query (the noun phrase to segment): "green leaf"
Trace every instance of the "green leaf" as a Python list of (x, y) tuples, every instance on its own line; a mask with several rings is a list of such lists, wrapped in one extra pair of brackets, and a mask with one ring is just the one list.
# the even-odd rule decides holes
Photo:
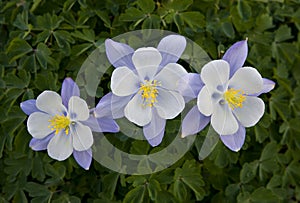
[(274, 203), (279, 202), (279, 200), (273, 192), (272, 194), (272, 191), (263, 187), (261, 187), (257, 189), (251, 194), (251, 198), (252, 202), (257, 203), (262, 203), (260, 202), (269, 203)]
[(77, 56), (75, 57), (79, 56), (84, 53), (88, 51), (86, 50), (88, 50), (94, 45), (90, 43), (83, 43), (85, 44), (76, 45), (72, 47), (72, 50), (71, 55), (73, 56)]
[(127, 9), (126, 10), (124, 14), (123, 12), (120, 16), (120, 20), (123, 21), (137, 21), (141, 19), (144, 19), (146, 17), (144, 13), (138, 9), (133, 7), (131, 7)]
[(54, 36), (59, 47), (64, 48), (69, 46), (69, 43), (74, 43), (74, 41), (70, 33), (66, 31), (60, 30), (53, 32), (53, 36)]
[(150, 179), (150, 180), (147, 185), (147, 187), (150, 199), (154, 201), (158, 199), (157, 198), (159, 191), (161, 191), (160, 183), (156, 180), (154, 179)]
[(226, 36), (233, 39), (235, 36), (235, 32), (233, 26), (231, 22), (224, 22), (222, 25), (222, 29)]
[(163, 1), (163, 6), (167, 8), (168, 9), (172, 9), (176, 11), (182, 11), (187, 10), (189, 6), (193, 3), (193, 0), (174, 0), (170, 1)]
[(77, 30), (73, 33), (72, 32), (72, 36), (73, 36), (80, 39), (93, 43), (95, 40), (95, 34), (93, 30), (89, 29), (83, 29), (82, 32), (81, 32)]
[(19, 190), (18, 193), (17, 191), (13, 199), (13, 202), (18, 202), (27, 203), (28, 202), (26, 196), (27, 195), (25, 195), (23, 190)]
[(45, 173), (43, 167), (43, 163), (40, 157), (37, 152), (37, 155), (33, 158), (32, 173), (32, 177), (38, 179), (36, 180), (43, 181), (45, 178)]
[(32, 197), (36, 197), (43, 196), (48, 197), (52, 194), (51, 193), (44, 185), (42, 185), (32, 182), (28, 182), (25, 187), (25, 189), (29, 194)]
[(159, 29), (160, 27), (161, 20), (159, 16), (153, 14), (151, 15), (147, 18), (144, 21), (142, 25), (142, 29)]
[(282, 27), (281, 25), (277, 31), (276, 29), (275, 36), (275, 41), (277, 42), (281, 42), (287, 40), (294, 38), (293, 37), (291, 33), (291, 28), (286, 25), (282, 25)]
[(24, 40), (19, 38), (14, 38), (9, 44), (8, 49), (7, 47), (7, 52), (8, 56), (10, 59), (9, 63), (11, 63), (27, 54), (33, 51), (32, 47)]
[(269, 172), (271, 173), (276, 171), (277, 169), (278, 171), (278, 165), (276, 157), (277, 151), (277, 145), (275, 142), (271, 142), (265, 146), (262, 152), (260, 159), (260, 169), (265, 170), (263, 171)]
[(246, 0), (239, 0), (237, 6), (238, 12), (241, 18), (246, 21), (252, 16), (252, 12), (251, 8), (247, 2)]
[(256, 125), (254, 129), (255, 129), (255, 135), (256, 139), (259, 143), (263, 143), (269, 136), (269, 131), (267, 131), (267, 129), (259, 125)]
[(152, 0), (138, 0), (137, 3), (139, 7), (140, 7), (143, 12), (147, 14), (148, 13), (152, 13), (154, 11), (155, 7), (155, 2)]
[(141, 185), (129, 191), (125, 196), (125, 197), (123, 201), (123, 203), (141, 203), (145, 202), (142, 200), (144, 200), (145, 192), (146, 189), (144, 185)]
[(36, 50), (35, 49), (36, 58), (42, 68), (47, 69), (47, 65), (49, 61), (49, 56), (50, 58), (51, 53), (50, 49), (43, 43), (39, 43)]
[(173, 189), (174, 187), (173, 193), (177, 199), (181, 202), (183, 202), (187, 200), (188, 193), (187, 186), (180, 180), (176, 180), (174, 183)]
[(71, 10), (74, 5), (77, 1), (78, 0), (66, 0), (63, 5), (63, 10), (64, 12), (69, 11)]
[(112, 28), (109, 14), (107, 11), (103, 11), (97, 10), (95, 12), (99, 18), (103, 21), (105, 26), (108, 28)]
[(29, 26), (28, 23), (28, 12), (24, 11), (23, 12), (18, 14), (16, 19), (13, 24), (13, 25), (22, 30), (27, 30)]
[(175, 170), (175, 174), (174, 179), (176, 180), (180, 180), (192, 190), (193, 190), (196, 195), (198, 195), (200, 201), (204, 197), (205, 193), (205, 192), (202, 186), (204, 186), (204, 182), (200, 173), (199, 172), (200, 168), (196, 165), (194, 160), (190, 160), (192, 161), (186, 161), (183, 166), (182, 168), (178, 168)]
[(102, 180), (103, 184), (103, 193), (111, 200), (113, 199), (114, 195), (117, 185), (120, 175), (121, 174), (115, 173), (112, 173), (105, 175)]
[(37, 9), (35, 8), (39, 8), (38, 7), (42, 1), (43, 0), (33, 0), (33, 4), (30, 9), (30, 11), (31, 13), (35, 11)]
[(267, 14), (263, 14), (259, 16), (256, 19), (256, 23), (255, 30), (262, 32), (263, 31), (274, 27), (273, 22), (273, 18)]
[(242, 169), (240, 173), (240, 179), (243, 184), (244, 182), (244, 184), (249, 182), (255, 178), (257, 170), (259, 164), (257, 160), (255, 161), (254, 161), (250, 163), (246, 163), (244, 164)]
[(30, 81), (30, 74), (29, 74), (24, 70), (20, 70), (18, 76), (12, 73), (6, 75), (6, 77), (4, 79), (7, 88), (16, 88), (20, 89), (24, 88), (28, 86)]
[(57, 79), (58, 81), (57, 75), (52, 73), (53, 72), (44, 72), (37, 74), (37, 75), (34, 82), (35, 86), (41, 91), (48, 90), (52, 90), (56, 91), (58, 90), (57, 83)]
[(189, 11), (191, 12), (184, 12), (179, 14), (183, 22), (187, 24), (189, 27), (195, 31), (197, 31), (197, 29), (202, 28), (205, 26), (205, 19), (204, 15), (199, 12), (193, 11)]
[(58, 28), (63, 20), (63, 18), (58, 16), (54, 14), (55, 15), (50, 15), (50, 13), (47, 13), (42, 16), (37, 16), (36, 20), (37, 26), (37, 28), (44, 30), (48, 30), (52, 31)]

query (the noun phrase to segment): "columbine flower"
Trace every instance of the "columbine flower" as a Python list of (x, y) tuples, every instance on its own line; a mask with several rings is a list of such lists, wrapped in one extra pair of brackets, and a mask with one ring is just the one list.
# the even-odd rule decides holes
[[(49, 156), (60, 161), (64, 160), (72, 154), (79, 165), (87, 170), (91, 164), (92, 156), (92, 152), (91, 147), (93, 143), (93, 136), (90, 128), (96, 131), (100, 131), (104, 128), (102, 122), (95, 122), (94, 116), (91, 116), (87, 105), (85, 101), (79, 97), (79, 89), (75, 82), (70, 78), (66, 78), (63, 82), (61, 96), (52, 91), (45, 91), (38, 96), (36, 100), (28, 100), (21, 103), (21, 108), (29, 117), (27, 123), (27, 127), (29, 132), (33, 137), (29, 144), (32, 149), (36, 151), (47, 149)], [(110, 117), (105, 119), (104, 129), (113, 132), (119, 130), (117, 125)], [(104, 120), (101, 117), (99, 121)]]
[[(206, 126), (209, 121), (216, 132), (219, 134), (222, 141), (228, 148), (234, 151), (239, 151), (243, 144), (245, 139), (245, 127), (250, 127), (255, 125), (263, 115), (265, 106), (263, 101), (256, 96), (268, 92), (274, 88), (274, 82), (270, 80), (262, 78), (256, 69), (249, 67), (242, 67), (246, 59), (248, 49), (246, 40), (235, 43), (225, 54), (222, 60), (211, 61), (202, 68), (198, 84), (197, 89), (190, 87), (187, 92), (199, 92), (197, 96), (197, 106), (193, 107), (183, 120), (182, 129), (182, 136), (184, 137), (188, 135), (197, 133)], [(185, 84), (196, 84), (196, 78), (189, 76), (190, 80), (186, 80)]]
[[(114, 118), (120, 118), (124, 116), (130, 121), (142, 127), (145, 137), (152, 146), (156, 146), (161, 143), (164, 133), (166, 119), (171, 119), (177, 116), (183, 109), (185, 105), (183, 97), (176, 90), (176, 85), (179, 78), (187, 74), (186, 70), (180, 65), (176, 63), (185, 48), (186, 42), (184, 37), (176, 35), (170, 35), (161, 40), (157, 48), (150, 47), (144, 48), (140, 48), (135, 51), (127, 45), (115, 42), (111, 40), (106, 40), (106, 51), (108, 59), (116, 68), (113, 72), (111, 82), (112, 93), (107, 94), (102, 102), (107, 105), (101, 105), (110, 107)], [(98, 112), (97, 106), (95, 112)]]

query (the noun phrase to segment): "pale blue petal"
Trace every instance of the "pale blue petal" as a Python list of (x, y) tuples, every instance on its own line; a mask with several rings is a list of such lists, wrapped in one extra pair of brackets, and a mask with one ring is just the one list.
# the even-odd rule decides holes
[(274, 89), (276, 83), (273, 81), (265, 78), (261, 78), (263, 79), (263, 89), (259, 92), (255, 94), (250, 95), (253, 96), (259, 96), (261, 94), (270, 92), (273, 88)]
[(189, 73), (178, 80), (178, 91), (180, 92), (182, 96), (193, 99), (196, 98), (200, 91), (204, 85), (202, 81), (201, 80), (200, 75), (195, 73)]
[(148, 125), (144, 126), (143, 131), (145, 136), (147, 140), (153, 139), (153, 138), (158, 136), (162, 130), (164, 130), (166, 122), (166, 120), (160, 117), (157, 113), (155, 109), (153, 109), (152, 112), (152, 117), (151, 121)]
[(240, 150), (242, 147), (244, 143), (245, 139), (246, 132), (244, 127), (241, 125), (239, 125), (239, 128), (237, 132), (231, 135), (220, 135), (220, 137), (225, 146), (226, 146), (231, 150), (236, 152)]
[(94, 109), (96, 114), (100, 117), (110, 116), (112, 117), (111, 105), (112, 103), (111, 104), (112, 98), (112, 94), (111, 92), (107, 94), (102, 97), (98, 103), (95, 109)]
[(115, 119), (117, 119), (123, 117), (124, 117), (124, 109), (125, 107), (131, 99), (132, 97), (132, 95), (123, 97), (117, 96), (113, 94), (111, 92), (102, 97), (102, 98), (97, 105), (94, 112), (96, 117), (111, 117)]
[(119, 131), (120, 129), (117, 123), (111, 118), (105, 117), (101, 117), (103, 118), (97, 118), (97, 120), (99, 124), (99, 126), (103, 133), (104, 132), (110, 132), (114, 133)]
[(27, 100), (21, 103), (20, 106), (20, 107), (25, 114), (29, 115), (35, 112), (39, 112), (40, 111), (36, 106), (36, 100), (34, 99), (29, 99), (31, 100)]
[(124, 96), (126, 97), (120, 97), (113, 94), (112, 96), (111, 103), (112, 117), (115, 119), (121, 118), (125, 116), (125, 109), (126, 105), (127, 105), (134, 95)]
[(230, 47), (225, 53), (222, 59), (226, 61), (230, 64), (230, 78), (239, 68), (243, 67), (243, 63), (244, 64), (248, 54), (248, 49), (247, 40), (245, 40), (237, 42)]
[(47, 146), (50, 140), (54, 135), (54, 133), (51, 133), (51, 134), (42, 139), (40, 139), (32, 138), (29, 144), (29, 147), (33, 149), (31, 150), (37, 151), (46, 150), (47, 148)]
[(182, 122), (182, 133), (181, 137), (183, 138), (189, 135), (192, 135), (197, 133), (206, 127), (210, 120), (210, 117), (204, 115), (200, 113), (197, 106), (194, 106), (187, 114), (184, 118)]
[(164, 128), (157, 136), (149, 140), (148, 141), (149, 144), (153, 147), (158, 146), (162, 141), (164, 134)]
[(89, 170), (90, 164), (91, 166), (92, 156), (92, 151), (90, 147), (88, 150), (82, 151), (78, 151), (74, 150), (73, 153), (74, 158), (79, 165), (86, 170)]
[(125, 66), (133, 70), (134, 70), (134, 66), (132, 62), (132, 56), (134, 52), (134, 49), (133, 49), (129, 46), (125, 44), (116, 42), (110, 39), (108, 39), (105, 41), (106, 53), (107, 57), (110, 62), (115, 68), (123, 66)]
[(181, 56), (186, 46), (186, 40), (183, 36), (177, 35), (171, 35), (164, 37), (159, 43), (157, 47), (162, 56), (162, 61), (160, 65), (162, 67), (163, 67), (169, 63), (176, 63)]
[(62, 87), (61, 93), (62, 101), (63, 105), (67, 107), (68, 109), (68, 105), (69, 99), (73, 96), (80, 96), (80, 92), (79, 88), (75, 82), (70, 78), (65, 78), (63, 82)]
[(114, 133), (119, 131), (120, 129), (118, 125), (112, 118), (108, 117), (95, 118), (94, 116), (90, 116), (88, 120), (81, 122), (82, 123), (87, 126), (94, 132), (110, 132)]
[(161, 142), (163, 138), (165, 130), (166, 120), (162, 118), (157, 114), (156, 110), (153, 110), (152, 118), (151, 122), (147, 125), (143, 127), (143, 131), (144, 135), (148, 142), (152, 147), (158, 146)]

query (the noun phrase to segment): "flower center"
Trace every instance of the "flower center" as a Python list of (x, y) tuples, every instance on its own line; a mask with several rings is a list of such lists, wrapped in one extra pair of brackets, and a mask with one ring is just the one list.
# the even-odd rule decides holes
[(232, 88), (229, 88), (224, 94), (224, 99), (225, 99), (232, 110), (236, 108), (241, 108), (246, 98), (244, 95), (244, 92), (241, 90), (236, 90)]
[(69, 126), (71, 123), (71, 121), (69, 117), (62, 115), (56, 115), (51, 119), (49, 120), (50, 124), (48, 127), (52, 129), (50, 130), (55, 130), (55, 134), (58, 134), (61, 130), (65, 130), (65, 132), (68, 136), (69, 132)]
[(160, 83), (155, 80), (152, 81), (146, 80), (142, 84), (141, 82), (139, 92), (141, 95), (144, 101), (144, 103), (150, 107), (152, 107), (155, 102), (157, 102), (157, 100), (156, 98), (158, 94), (157, 86), (160, 86)]

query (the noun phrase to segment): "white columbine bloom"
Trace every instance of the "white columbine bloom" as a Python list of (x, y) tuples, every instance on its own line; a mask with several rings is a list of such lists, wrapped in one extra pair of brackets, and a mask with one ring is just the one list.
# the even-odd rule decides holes
[(86, 121), (89, 117), (89, 110), (86, 102), (78, 96), (70, 96), (67, 107), (63, 105), (61, 96), (55, 92), (51, 91), (45, 91), (39, 95), (36, 100), (36, 107), (38, 111), (31, 113), (27, 122), (28, 131), (34, 138), (39, 139), (47, 138), (48, 135), (52, 135), (47, 148), (49, 156), (57, 160), (64, 160), (70, 156), (74, 150), (81, 152), (90, 149), (93, 143), (93, 136), (90, 128), (82, 123), (82, 121)]
[(250, 67), (239, 68), (230, 78), (230, 68), (229, 63), (224, 60), (214, 60), (204, 66), (201, 72), (201, 78), (204, 84), (205, 84), (198, 95), (197, 104), (199, 111), (206, 116), (211, 116), (211, 124), (217, 133), (221, 135), (231, 135), (235, 133), (239, 130), (239, 126), (248, 127), (254, 126), (257, 123), (264, 113), (265, 106), (263, 101), (255, 95), (263, 90), (263, 80), (257, 69)]
[[(145, 126), (151, 122), (156, 122), (158, 127), (162, 123), (161, 119), (172, 119), (178, 115), (183, 109), (185, 105), (184, 99), (176, 90), (176, 85), (179, 78), (188, 73), (186, 71), (181, 65), (174, 63), (167, 63), (164, 67), (160, 67), (162, 60), (161, 53), (156, 48), (150, 47), (145, 48), (140, 48), (135, 51), (132, 56), (132, 61), (134, 66), (134, 70), (125, 66), (116, 68), (112, 73), (111, 88), (114, 95), (121, 97), (131, 96), (131, 98), (124, 110), (125, 117), (132, 122), (140, 126)], [(154, 133), (148, 133), (146, 136), (147, 140), (150, 140), (156, 136), (158, 136)]]

